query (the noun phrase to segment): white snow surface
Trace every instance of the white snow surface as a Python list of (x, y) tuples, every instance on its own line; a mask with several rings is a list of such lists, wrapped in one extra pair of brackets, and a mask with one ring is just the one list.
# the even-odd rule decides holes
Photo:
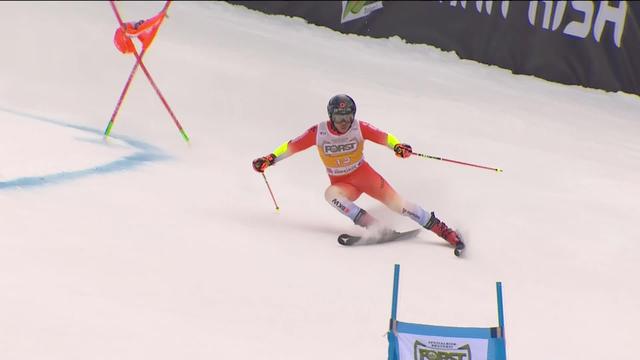
[[(640, 98), (631, 95), (557, 84), (459, 58), (429, 46), (343, 34), (283, 16), (270, 16), (222, 2), (175, 2), (144, 62), (191, 139), (190, 147), (182, 138), (141, 70), (137, 73), (107, 142), (102, 135), (135, 60), (118, 52), (112, 42), (117, 21), (107, 2), (0, 2), (0, 32), (3, 44), (0, 77), (0, 359), (42, 359), (385, 359), (394, 264), (401, 264), (399, 320), (437, 325), (489, 327), (497, 325), (495, 281), (503, 282), (508, 359), (623, 359), (636, 347), (640, 317), (640, 209)], [(414, 240), (345, 249), (336, 242), (337, 234), (362, 232), (323, 200), (329, 181), (314, 149), (299, 153), (265, 172), (282, 211), (276, 212), (263, 178), (252, 170), (250, 162), (326, 118), (326, 103), (333, 94), (348, 92), (357, 102), (359, 117), (411, 144), (417, 152), (505, 169), (500, 173), (418, 157), (398, 160), (389, 149), (368, 142), (365, 157), (404, 197), (432, 211), (468, 240), (467, 258), (456, 258), (442, 240), (425, 230)], [(364, 195), (357, 203), (399, 230), (415, 228), (415, 224)], [(117, 4), (127, 22), (151, 17), (163, 6), (162, 2), (126, 2)]]

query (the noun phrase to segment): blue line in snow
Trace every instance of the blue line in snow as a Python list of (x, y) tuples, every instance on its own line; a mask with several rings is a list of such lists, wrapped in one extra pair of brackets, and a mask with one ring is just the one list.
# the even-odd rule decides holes
[[(122, 140), (139, 151), (131, 155), (125, 156), (108, 163), (95, 167), (72, 171), (65, 171), (38, 176), (24, 177), (17, 178), (6, 181), (0, 181), (0, 191), (10, 189), (51, 185), (74, 180), (85, 177), (127, 170), (131, 170), (144, 165), (150, 162), (161, 161), (171, 159), (161, 149), (149, 144), (123, 136), (111, 136), (111, 138)], [(0, 107), (0, 111), (7, 113), (64, 127), (75, 129), (94, 134), (99, 136), (103, 136), (102, 131), (84, 126), (68, 124), (61, 121)], [(106, 142), (91, 141), (97, 144), (109, 146)]]

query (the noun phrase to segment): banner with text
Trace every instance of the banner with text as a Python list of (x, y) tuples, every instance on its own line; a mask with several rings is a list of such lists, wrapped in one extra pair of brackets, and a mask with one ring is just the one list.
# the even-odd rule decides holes
[(397, 321), (400, 264), (395, 264), (394, 269), (394, 274), (392, 304), (391, 316), (387, 335), (388, 343), (388, 360), (506, 360), (506, 345), (504, 335), (504, 314), (502, 296), (502, 282), (496, 282), (496, 288), (498, 315), (498, 326), (485, 328), (473, 327), (455, 327), (420, 324)]
[(504, 339), (500, 335), (500, 328), (471, 328), (449, 327), (397, 322), (395, 328), (387, 335), (392, 338), (390, 342), (389, 360), (422, 360), (441, 359), (464, 360), (506, 360)]
[(310, 23), (328, 27), (341, 32), (357, 34), (378, 38), (398, 36), (409, 43), (428, 44), (446, 51), (455, 51), (459, 57), (511, 69), (513, 73), (532, 75), (551, 81), (612, 91), (622, 91), (640, 95), (640, 2), (626, 1), (319, 1), (227, 1), (270, 14), (279, 14), (304, 18)]

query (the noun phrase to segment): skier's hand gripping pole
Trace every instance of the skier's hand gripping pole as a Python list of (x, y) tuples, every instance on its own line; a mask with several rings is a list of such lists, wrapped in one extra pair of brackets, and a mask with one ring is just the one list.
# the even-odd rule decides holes
[(399, 143), (394, 146), (394, 151), (396, 155), (397, 156), (401, 158), (405, 158), (409, 157), (412, 153), (412, 147), (407, 144)]
[(272, 191), (264, 173), (266, 168), (274, 164), (275, 160), (275, 154), (269, 154), (269, 155), (255, 159), (252, 163), (252, 165), (255, 171), (259, 172), (262, 176), (268, 189), (276, 209), (276, 211), (279, 211), (279, 207), (276, 201)]
[(443, 161), (450, 162), (463, 165), (470, 166), (483, 169), (499, 172), (503, 172), (503, 170), (498, 168), (489, 167), (475, 164), (468, 163), (455, 160), (448, 159), (440, 157), (423, 154), (414, 152), (411, 152), (412, 155), (414, 155), (430, 159), (440, 160)]

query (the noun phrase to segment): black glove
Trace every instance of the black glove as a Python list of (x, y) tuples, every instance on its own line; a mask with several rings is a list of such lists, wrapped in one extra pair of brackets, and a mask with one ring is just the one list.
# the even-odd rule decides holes
[(253, 160), (252, 164), (255, 171), (262, 173), (266, 170), (267, 167), (273, 165), (275, 161), (275, 157), (276, 158), (274, 154), (269, 154), (269, 155), (258, 158), (254, 160)]

